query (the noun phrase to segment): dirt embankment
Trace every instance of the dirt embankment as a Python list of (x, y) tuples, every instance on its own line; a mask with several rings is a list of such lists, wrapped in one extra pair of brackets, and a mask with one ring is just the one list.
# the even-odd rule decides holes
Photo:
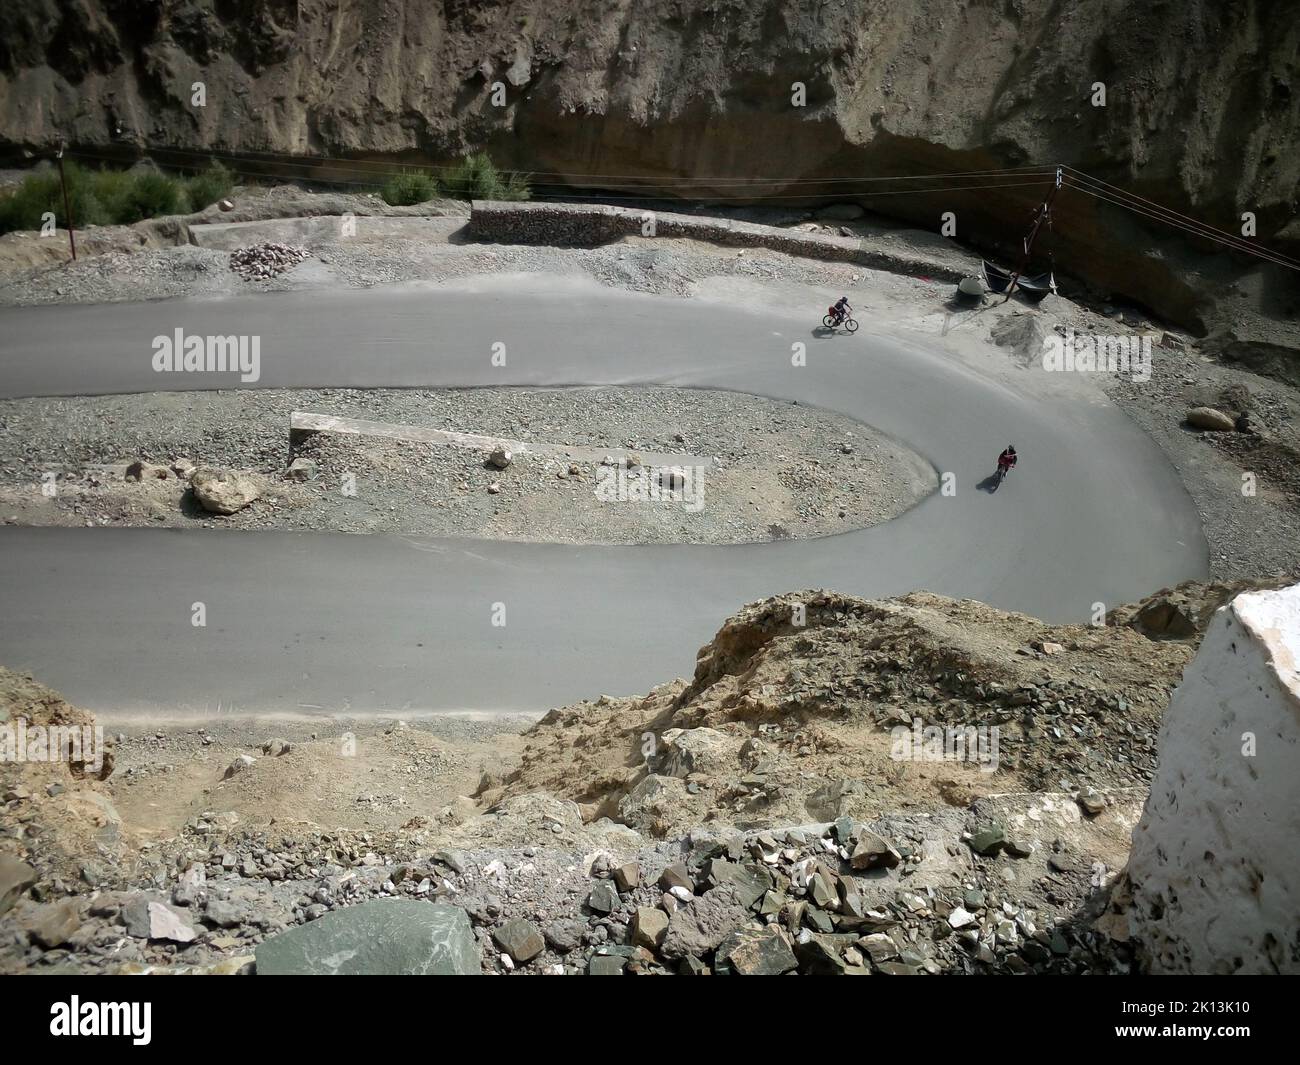
[[(318, 177), (373, 184), (362, 163), (377, 159), (445, 160), (471, 147), (488, 146), (504, 164), (619, 194), (735, 199), (734, 177), (772, 176), (764, 195), (844, 198), (846, 174), (895, 175), (1063, 162), (1236, 232), (1242, 210), (1255, 212), (1259, 238), (1294, 254), (1300, 247), (1294, 204), (1300, 158), (1281, 149), (1300, 133), (1295, 94), (1297, 30), (1289, 0), (1265, 0), (1242, 12), (1203, 0), (1165, 7), (1092, 1), (1070, 7), (946, 3), (800, 8), (774, 1), (713, 3), (642, 0), (613, 13), (568, 3), (327, 3), (323, 0), (255, 0), (235, 6), (200, 0), (174, 5), (34, 0), (0, 14), (0, 144), (45, 149), (60, 135), (84, 150), (129, 155), (148, 146), (201, 154), (209, 148), (343, 158), (310, 167)], [(1235, 314), (1216, 308), (1219, 286), (1237, 280), (1237, 266), (1217, 260), (1188, 276), (1180, 236), (1083, 193), (1061, 198), (1054, 232), (1057, 266), (1107, 291), (1126, 294), (1186, 325), (1230, 329)], [(871, 208), (934, 228), (941, 211), (956, 212), (960, 239), (1014, 250), (1043, 183), (923, 195), (854, 196)], [(1226, 300), (1240, 313), (1242, 300), (1295, 321), (1295, 283), (1256, 271)], [(1224, 343), (1279, 343), (1275, 338), (1236, 334)], [(206, 87), (206, 105), (192, 104), (197, 81)], [(1093, 106), (1098, 83), (1106, 89), (1105, 106)]]
[[(35, 729), (96, 727), (95, 719), (29, 679), (0, 669), (0, 726), (26, 729), (25, 757), (0, 759), (0, 971), (245, 972), (260, 964), (262, 943), (331, 915), (321, 937), (368, 918), (358, 903), (393, 897), (450, 904), (464, 913), (464, 949), (483, 972), (1128, 972), (1135, 962), (1122, 891), (1113, 891), (1150, 778), (1153, 734), (1171, 689), (1225, 587), (1189, 585), (1163, 591), (1096, 628), (1047, 626), (1031, 618), (924, 594), (872, 603), (818, 591), (781, 596), (742, 608), (701, 651), (694, 675), (634, 700), (602, 700), (557, 710), (519, 736), (521, 722), (476, 719), (118, 724), (99, 761), (33, 758)], [(970, 739), (964, 751), (946, 746), (957, 727)]]

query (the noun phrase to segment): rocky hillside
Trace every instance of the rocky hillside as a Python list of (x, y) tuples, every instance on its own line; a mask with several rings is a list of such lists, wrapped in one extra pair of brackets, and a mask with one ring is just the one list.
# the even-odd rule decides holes
[[(506, 164), (611, 189), (635, 174), (647, 191), (704, 198), (734, 196), (734, 186), (704, 177), (843, 178), (1064, 162), (1235, 231), (1243, 209), (1258, 213), (1260, 238), (1300, 251), (1296, 203), (1300, 155), (1283, 149), (1300, 135), (1297, 75), (1300, 28), (1289, 0), (1255, 0), (1231, 7), (1206, 1), (1093, 0), (1066, 6), (995, 0), (790, 5), (774, 0), (624, 0), (620, 3), (366, 0), (20, 0), (0, 10), (0, 145), (45, 149), (61, 135), (84, 149), (135, 152), (145, 147), (353, 158), (441, 159), (486, 145)], [(1204, 329), (1214, 322), (1205, 288), (1237, 273), (1221, 263), (1204, 278), (1183, 276), (1176, 231), (1141, 229), (1143, 220), (1076, 193), (1061, 203), (1054, 235), (1061, 269)], [(959, 239), (1016, 248), (1037, 187), (863, 199), (872, 208), (934, 226), (939, 211), (957, 211)], [(1245, 282), (1245, 294), (1274, 313), (1295, 316), (1296, 288), (1256, 279)], [(766, 193), (866, 191), (867, 186), (796, 186), (778, 180)], [(206, 107), (190, 104), (194, 81), (207, 85)], [(356, 181), (359, 174), (335, 164), (321, 175)], [(1107, 85), (1106, 107), (1089, 103), (1095, 81)], [(791, 106), (792, 83), (806, 85), (806, 106)], [(494, 106), (489, 88), (504, 85), (504, 106)], [(1160, 256), (1146, 254), (1154, 233), (1163, 246)]]
[[(607, 817), (654, 837), (672, 836), (704, 823), (756, 826), (878, 816), (889, 809), (967, 807), (982, 796), (1010, 793), (1144, 788), (1154, 772), (1159, 719), (1200, 635), (1195, 628), (1181, 641), (1167, 630), (1156, 643), (1133, 625), (1055, 626), (979, 604), (919, 593), (892, 600), (866, 601), (827, 592), (809, 591), (753, 603), (728, 620), (700, 652), (693, 680), (664, 685), (640, 699), (608, 699), (553, 711), (529, 732), (519, 767), (501, 780), (484, 778), (478, 798), (486, 804), (542, 790), (577, 802), (588, 820)], [(933, 757), (932, 746), (940, 729), (946, 742), (958, 733), (968, 738), (965, 757)], [(1198, 597), (1190, 584), (1179, 593), (1182, 604)]]

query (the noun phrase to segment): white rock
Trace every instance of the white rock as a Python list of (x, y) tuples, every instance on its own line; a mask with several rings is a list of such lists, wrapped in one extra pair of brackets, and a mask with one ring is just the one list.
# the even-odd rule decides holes
[(1159, 763), (1142, 818), (1134, 833), (1129, 872), (1134, 894), (1129, 927), (1155, 973), (1300, 973), (1300, 959), (1287, 945), (1296, 942), (1300, 873), (1300, 773), (1295, 765), (1300, 736), (1300, 584), (1283, 590), (1242, 594), (1214, 615), (1198, 652), (1163, 717), (1159, 741)]

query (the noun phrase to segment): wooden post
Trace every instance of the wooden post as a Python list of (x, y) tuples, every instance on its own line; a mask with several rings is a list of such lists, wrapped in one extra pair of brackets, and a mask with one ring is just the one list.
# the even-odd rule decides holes
[(1033, 246), (1043, 221), (1049, 216), (1052, 202), (1062, 185), (1063, 177), (1062, 169), (1059, 165), (1056, 169), (1054, 185), (1040, 209), (1032, 230), (1025, 242), (1025, 249), (1020, 264), (1009, 283), (1003, 303), (1007, 302), (1011, 297), (1018, 281), (1029, 261)]
[(65, 208), (65, 219), (67, 224), (72, 260), (76, 261), (77, 257), (72, 216), (63, 162), (63, 155), (65, 144), (61, 142), (57, 155), (58, 165)]

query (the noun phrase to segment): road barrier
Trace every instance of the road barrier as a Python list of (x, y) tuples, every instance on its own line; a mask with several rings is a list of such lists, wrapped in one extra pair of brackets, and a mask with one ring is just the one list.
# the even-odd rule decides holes
[(688, 215), (606, 205), (475, 200), (471, 205), (469, 233), (472, 239), (499, 243), (593, 247), (631, 236), (696, 239), (724, 246), (764, 248), (806, 258), (852, 263), (879, 270), (957, 283), (964, 275), (963, 270), (929, 259), (923, 259), (871, 247), (862, 238), (801, 231), (722, 218)]

